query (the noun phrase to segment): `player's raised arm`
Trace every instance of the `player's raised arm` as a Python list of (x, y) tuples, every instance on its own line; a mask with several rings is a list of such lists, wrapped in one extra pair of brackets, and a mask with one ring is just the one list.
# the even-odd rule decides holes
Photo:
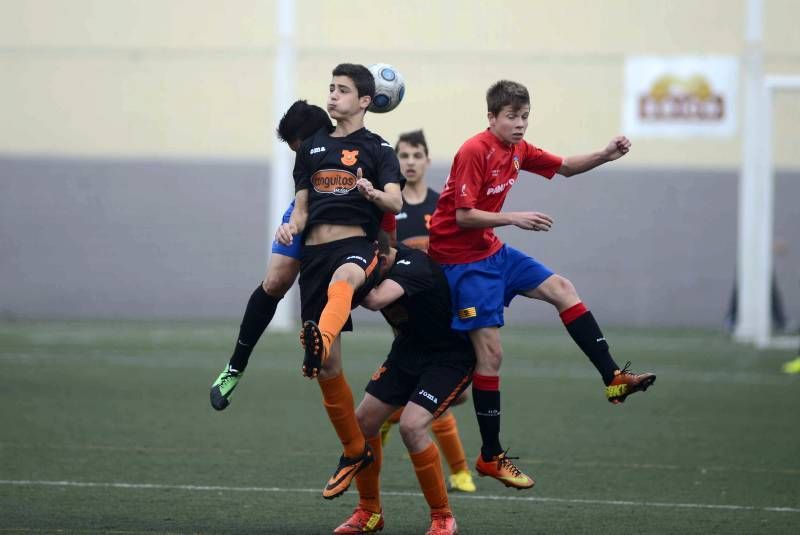
[(588, 171), (603, 164), (620, 158), (629, 152), (631, 145), (630, 140), (624, 136), (617, 136), (612, 139), (605, 148), (599, 151), (587, 154), (565, 157), (557, 173), (567, 177)]

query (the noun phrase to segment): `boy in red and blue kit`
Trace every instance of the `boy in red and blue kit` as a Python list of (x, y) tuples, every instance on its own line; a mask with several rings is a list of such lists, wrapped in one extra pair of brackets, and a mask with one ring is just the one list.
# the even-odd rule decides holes
[(545, 301), (556, 308), (569, 334), (598, 370), (606, 386), (606, 396), (611, 403), (622, 403), (630, 393), (645, 390), (656, 380), (654, 373), (634, 374), (626, 366), (621, 370), (614, 361), (605, 339), (591, 312), (581, 301), (572, 283), (529, 256), (502, 243), (493, 232), (494, 227), (514, 225), (525, 230), (548, 231), (553, 223), (552, 218), (540, 212), (502, 212), (504, 201), (522, 169), (551, 179), (556, 173), (566, 176), (582, 173), (623, 156), (630, 150), (630, 141), (623, 136), (614, 137), (602, 151), (563, 158), (526, 143), (523, 138), (528, 126), (531, 103), (527, 89), (518, 83), (502, 79), (487, 90), (489, 128), (466, 141), (455, 156), (448, 178), (431, 220), (429, 255), (441, 264), (451, 289), (453, 309), (452, 328), (468, 332), (477, 355), (477, 363), (473, 379), (473, 399), (483, 445), (475, 467), (479, 474), (496, 478), (507, 486), (520, 489), (533, 487), (534, 480), (517, 468), (500, 445), (500, 404), (499, 373), (502, 357), (499, 329), (504, 324), (503, 309), (518, 295)]

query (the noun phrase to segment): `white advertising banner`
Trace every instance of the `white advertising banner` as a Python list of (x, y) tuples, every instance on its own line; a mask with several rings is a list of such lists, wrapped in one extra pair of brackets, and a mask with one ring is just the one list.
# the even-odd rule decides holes
[(634, 56), (626, 58), (625, 71), (625, 89), (623, 105), (623, 130), (628, 136), (677, 138), (700, 137), (728, 137), (736, 134), (739, 78), (738, 71), (738, 58), (730, 56)]

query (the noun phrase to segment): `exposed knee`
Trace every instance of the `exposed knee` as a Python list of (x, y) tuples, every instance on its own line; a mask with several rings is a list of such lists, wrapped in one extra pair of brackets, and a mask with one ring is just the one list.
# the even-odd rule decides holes
[(413, 449), (427, 433), (426, 427), (418, 424), (417, 422), (409, 421), (401, 419), (399, 429), (402, 440), (407, 447)]
[(281, 274), (275, 275), (270, 274), (262, 283), (263, 290), (269, 295), (275, 297), (282, 297), (287, 293), (295, 279), (286, 277)]
[(561, 310), (562, 309), (574, 305), (580, 301), (577, 291), (571, 281), (564, 277), (559, 275), (554, 275), (547, 280), (545, 294), (545, 300), (549, 302)]

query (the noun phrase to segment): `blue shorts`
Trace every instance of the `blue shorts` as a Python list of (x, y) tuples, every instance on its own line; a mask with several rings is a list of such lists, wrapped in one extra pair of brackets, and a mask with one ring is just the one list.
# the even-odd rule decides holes
[[(273, 254), (278, 254), (292, 258), (299, 261), (301, 258), (302, 250), (303, 246), (301, 236), (295, 236), (292, 245), (286, 246), (274, 240), (272, 244), (272, 248), (271, 250)], [(295, 202), (293, 199), (282, 218), (282, 223), (288, 223), (295, 206)]]
[(452, 328), (461, 331), (469, 331), (484, 327), (504, 325), (503, 312), (516, 295), (528, 290), (535, 289), (554, 273), (534, 259), (511, 247), (504, 245), (501, 249), (492, 256), (475, 262), (463, 264), (447, 264), (441, 265), (450, 287), (453, 313)]

